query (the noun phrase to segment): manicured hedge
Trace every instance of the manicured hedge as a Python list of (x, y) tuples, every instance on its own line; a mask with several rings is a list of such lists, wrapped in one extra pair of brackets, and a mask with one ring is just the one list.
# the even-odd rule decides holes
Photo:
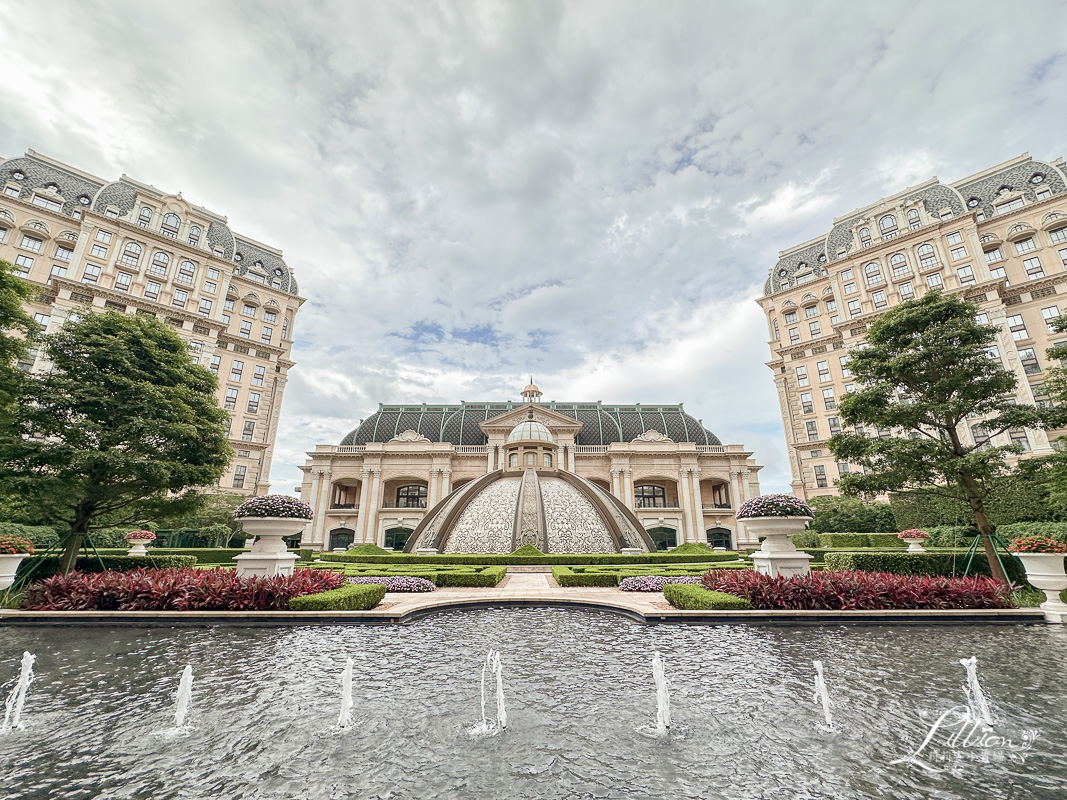
[(836, 548), (866, 548), (870, 547), (883, 548), (907, 548), (907, 543), (897, 537), (896, 533), (827, 533), (818, 535), (819, 545), (823, 547)]
[(970, 525), (946, 525), (922, 528), (931, 536), (924, 546), (929, 547), (968, 547), (977, 533), (977, 529)]
[(494, 587), (506, 576), (507, 566), (491, 566), (475, 572), (455, 571), (439, 571), (434, 582), (438, 587), (450, 586), (455, 587)]
[(9, 522), (0, 522), (0, 535), (22, 538), (31, 542), (36, 550), (41, 551), (59, 542), (59, 536), (53, 528), (46, 526), (35, 526)]
[(618, 579), (617, 574), (613, 572), (576, 572), (567, 567), (558, 566), (552, 568), (552, 574), (557, 583), (561, 587), (613, 587), (617, 585)]
[(718, 591), (710, 591), (700, 586), (689, 584), (668, 584), (663, 587), (665, 599), (674, 607), (685, 610), (726, 610), (751, 609), (751, 604), (748, 600)]
[(996, 533), (1006, 541), (1029, 535), (1039, 535), (1067, 542), (1067, 522), (1023, 522), (996, 526)]
[[(826, 569), (834, 571), (857, 571), (903, 575), (922, 575), (955, 576), (962, 575), (966, 566), (966, 554), (962, 552), (891, 553), (887, 552), (832, 552), (825, 555)], [(1002, 554), (1002, 558), (1009, 580), (1021, 583), (1025, 581), (1025, 572), (1019, 559)], [(970, 573), (986, 576), (991, 575), (985, 554), (980, 552), (975, 554)]]
[(319, 593), (300, 596), (289, 600), (289, 610), (300, 611), (367, 610), (379, 605), (386, 592), (386, 587), (381, 585), (367, 584), (353, 584), (349, 583), (339, 588)]
[(618, 565), (676, 563), (698, 563), (716, 561), (732, 561), (739, 557), (737, 553), (713, 551), (709, 553), (689, 554), (649, 553), (634, 556), (626, 556), (619, 554), (552, 554), (540, 556), (518, 556), (510, 554), (467, 554), (424, 556), (401, 554), (380, 556), (322, 552), (319, 557), (324, 561), (393, 564), (459, 564), (482, 565), (580, 565), (603, 564)]
[[(99, 560), (94, 557), (79, 557), (75, 563), (75, 570), (84, 573), (97, 573), (105, 571), (126, 572), (141, 568), (148, 569), (192, 568), (196, 563), (196, 558), (192, 556), (159, 556), (139, 557), (123, 555), (102, 555)], [(47, 557), (33, 557), (23, 560), (18, 568), (17, 577), (26, 576), (32, 568), (32, 580), (40, 580), (58, 573), (60, 568), (60, 560), (57, 555)]]

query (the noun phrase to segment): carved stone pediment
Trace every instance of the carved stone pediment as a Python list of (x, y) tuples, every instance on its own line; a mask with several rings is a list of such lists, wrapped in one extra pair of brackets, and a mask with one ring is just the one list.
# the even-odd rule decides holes
[(655, 430), (649, 430), (632, 440), (634, 442), (674, 443), (672, 439), (660, 432)]
[(555, 435), (562, 433), (575, 434), (582, 428), (582, 424), (574, 419), (554, 411), (530, 404), (518, 406), (497, 416), (480, 423), (479, 427), (488, 435), (493, 432), (508, 432), (516, 425), (531, 418), (530, 414), (532, 411), (532, 419), (544, 425)]
[(389, 440), (391, 442), (413, 442), (430, 443), (429, 439), (421, 435), (414, 430), (408, 429)]

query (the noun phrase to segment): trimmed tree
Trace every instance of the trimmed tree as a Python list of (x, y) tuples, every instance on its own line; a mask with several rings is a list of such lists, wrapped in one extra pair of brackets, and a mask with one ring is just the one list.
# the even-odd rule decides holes
[(11, 262), (0, 260), (0, 415), (8, 412), (10, 403), (17, 398), (22, 381), (22, 373), (14, 365), (18, 358), (26, 354), (29, 343), (39, 332), (39, 327), (24, 309), (24, 304), (35, 296), (36, 290), (32, 285), (14, 274)]
[(62, 561), (63, 571), (69, 571), (93, 523), (116, 525), (185, 512), (199, 503), (194, 488), (216, 484), (233, 454), (227, 439), (228, 415), (215, 401), (216, 380), (210, 371), (193, 363), (186, 342), (154, 317), (107, 312), (68, 322), (56, 333), (44, 338), (44, 353), (51, 362), (51, 371), (27, 377), (22, 402), (16, 407), (11, 424), (0, 431), (0, 485), (19, 494), (42, 521), (69, 529)]
[(970, 507), (994, 578), (1008, 582), (996, 555), (985, 504), (996, 483), (995, 478), (1007, 472), (1006, 456), (1021, 452), (1019, 445), (992, 446), (991, 439), (1010, 430), (1047, 427), (1052, 421), (1052, 411), (1014, 403), (1015, 376), (989, 354), (999, 329), (976, 322), (977, 306), (936, 291), (898, 306), (877, 319), (868, 330), (867, 346), (853, 351), (848, 363), (859, 387), (842, 400), (840, 408), (843, 423), (894, 431), (893, 437), (872, 438), (852, 432), (832, 436), (828, 447), (838, 460), (860, 464), (865, 472), (843, 475), (838, 484), (845, 494), (870, 496), (892, 491), (911, 491), (958, 499)]

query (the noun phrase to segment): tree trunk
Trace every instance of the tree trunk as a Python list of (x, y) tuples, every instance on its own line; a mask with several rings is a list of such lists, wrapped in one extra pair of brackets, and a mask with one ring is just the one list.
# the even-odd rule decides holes
[(76, 532), (72, 531), (66, 541), (64, 550), (60, 557), (60, 572), (64, 575), (74, 569), (78, 554), (84, 542), (84, 531), (80, 532)]
[(992, 539), (993, 529), (984, 511), (984, 506), (981, 497), (969, 497), (968, 501), (972, 508), (979, 533), (992, 577), (996, 580), (1005, 584), (1010, 584), (1002, 568)]

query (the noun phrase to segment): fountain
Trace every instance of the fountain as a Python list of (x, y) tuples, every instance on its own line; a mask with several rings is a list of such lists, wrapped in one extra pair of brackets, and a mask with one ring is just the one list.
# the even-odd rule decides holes
[(659, 651), (655, 651), (652, 659), (653, 675), (656, 686), (657, 712), (656, 726), (658, 738), (664, 739), (668, 737), (672, 724), (669, 691), (661, 654)]
[(33, 665), (36, 657), (28, 652), (24, 652), (22, 656), (20, 674), (15, 687), (9, 695), (6, 702), (4, 722), (0, 728), (0, 734), (12, 729), (21, 727), (21, 716), (29, 686), (33, 678)]
[(963, 687), (968, 699), (969, 713), (972, 721), (979, 721), (991, 727), (994, 723), (986, 698), (977, 678), (977, 658), (973, 656), (967, 659), (960, 659), (959, 663), (966, 668), (967, 676), (967, 684)]
[[(481, 674), (481, 721), (470, 730), (471, 735), (489, 735), (498, 733), (507, 728), (507, 719), (502, 678), (502, 669), (500, 653), (496, 650), (490, 649), (483, 664)], [(487, 672), (490, 678), (495, 678), (497, 709), (497, 717), (494, 723), (489, 721), (486, 711), (486, 680)]]
[(175, 712), (175, 728), (179, 728), (183, 727), (191, 698), (193, 677), (191, 665), (187, 665), (183, 670), (176, 695)]
[(816, 660), (813, 662), (816, 673), (815, 678), (815, 693), (813, 698), (813, 702), (817, 703), (821, 702), (826, 725), (832, 729), (832, 720), (830, 708), (830, 703), (825, 683), (823, 672), (823, 665), (822, 661)]
[(339, 728), (343, 729), (347, 727), (350, 721), (351, 712), (353, 707), (352, 686), (353, 658), (348, 657), (344, 668), (341, 675), (342, 697), (340, 711), (337, 724)]

